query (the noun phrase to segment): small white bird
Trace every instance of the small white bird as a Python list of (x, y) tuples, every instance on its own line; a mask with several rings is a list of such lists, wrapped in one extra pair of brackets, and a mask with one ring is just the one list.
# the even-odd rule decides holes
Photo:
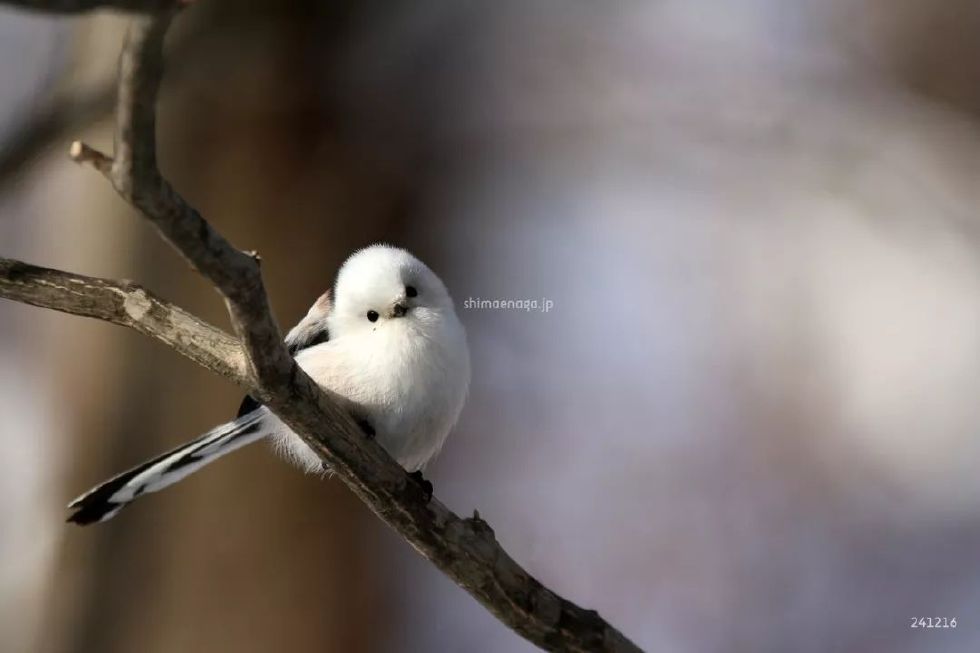
[[(469, 357), (464, 328), (455, 313), (451, 297), (441, 280), (423, 263), (404, 250), (385, 245), (374, 245), (354, 253), (338, 271), (333, 303), (328, 290), (313, 306), (303, 320), (287, 334), (286, 343), (299, 365), (319, 385), (355, 402), (366, 434), (375, 438), (408, 472), (419, 472), (439, 451), (461, 412), (470, 379)], [(108, 520), (140, 495), (167, 487), (225, 454), (270, 435), (278, 451), (308, 471), (323, 470), (320, 458), (270, 411), (247, 396), (236, 419), (215, 428), (195, 440), (104, 482), (68, 505), (75, 511), (67, 520), (81, 525)]]

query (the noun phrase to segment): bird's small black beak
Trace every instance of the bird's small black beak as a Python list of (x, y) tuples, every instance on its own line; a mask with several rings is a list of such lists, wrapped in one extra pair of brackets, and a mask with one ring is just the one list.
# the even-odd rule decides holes
[(402, 303), (398, 303), (393, 306), (392, 312), (392, 317), (402, 317), (406, 315), (408, 311), (408, 307)]

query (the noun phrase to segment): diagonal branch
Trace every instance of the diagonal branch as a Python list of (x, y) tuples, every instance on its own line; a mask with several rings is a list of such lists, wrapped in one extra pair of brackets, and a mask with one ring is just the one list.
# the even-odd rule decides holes
[(204, 367), (244, 387), (251, 385), (240, 343), (221, 330), (150, 293), (137, 284), (83, 276), (36, 266), (10, 259), (0, 258), (0, 296), (31, 305), (81, 316), (89, 317), (132, 328), (140, 333), (157, 339)]
[(109, 8), (137, 12), (153, 12), (175, 5), (175, 0), (3, 0), (3, 4), (10, 5), (21, 8), (48, 13), (61, 13), (68, 14), (81, 13), (100, 8)]
[(282, 385), (293, 375), (295, 366), (284, 345), (265, 293), (257, 256), (236, 249), (172, 188), (159, 172), (156, 159), (155, 104), (162, 76), (162, 44), (175, 10), (168, 10), (157, 16), (136, 18), (128, 35), (120, 60), (115, 155), (112, 159), (81, 143), (73, 144), (71, 154), (75, 160), (92, 164), (106, 176), (120, 195), (143, 213), (169, 243), (196, 269), (211, 281), (226, 299), (233, 325), (248, 350), (251, 372), (260, 386)]
[[(304, 439), (369, 508), (501, 621), (539, 647), (557, 651), (640, 651), (632, 642), (593, 611), (582, 608), (551, 591), (520, 567), (496, 541), (492, 528), (475, 513), (472, 518), (460, 518), (436, 499), (427, 496), (374, 440), (364, 438), (342, 398), (322, 391), (289, 356), (267, 301), (257, 254), (239, 251), (211, 227), (164, 179), (156, 164), (155, 108), (162, 72), (162, 44), (175, 11), (169, 9), (157, 16), (136, 18), (121, 55), (115, 154), (112, 158), (78, 142), (71, 147), (74, 160), (91, 164), (106, 176), (122, 197), (132, 204), (189, 263), (211, 281), (224, 296), (235, 330), (243, 345), (246, 373), (242, 377), (240, 350), (213, 348), (214, 360), (205, 360), (195, 345), (216, 330), (201, 322), (183, 321), (185, 333), (196, 332), (201, 338), (171, 338), (167, 344), (211, 369), (235, 370), (232, 379), (245, 380), (249, 390)], [(80, 306), (71, 297), (71, 275), (52, 292), (49, 274), (64, 274), (30, 268), (28, 275), (14, 262), (12, 274), (0, 275), (0, 296), (122, 323), (161, 337), (127, 312), (119, 313), (117, 291), (126, 287), (91, 279), (85, 296), (102, 298)]]

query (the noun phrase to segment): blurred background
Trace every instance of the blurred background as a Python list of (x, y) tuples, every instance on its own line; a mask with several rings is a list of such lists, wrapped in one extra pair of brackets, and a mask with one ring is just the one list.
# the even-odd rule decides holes
[[(277, 316), (285, 328), (300, 318), (351, 250), (381, 240), (409, 247), (439, 273), (452, 291), (469, 334), (475, 378), (461, 423), (429, 473), (439, 497), (460, 514), (479, 509), (510, 553), (546, 584), (606, 617), (648, 651), (936, 653), (980, 650), (980, 10), (973, 0), (844, 0), (391, 2), (198, 1), (172, 29), (160, 118), (162, 168), (179, 190), (240, 248), (259, 250)], [(65, 503), (95, 483), (233, 416), (240, 392), (151, 340), (110, 325), (0, 301), (0, 651), (7, 653), (354, 651), (527, 651), (531, 649), (373, 517), (340, 483), (301, 475), (261, 446), (243, 450), (96, 528), (65, 526)], [(126, 19), (109, 13), (55, 19), (4, 8), (0, 10), (0, 254), (91, 275), (133, 278), (211, 322), (228, 327), (220, 300), (92, 171), (69, 162), (66, 146), (76, 137), (110, 148), (111, 84)], [(552, 310), (462, 310), (470, 299), (554, 301)], [(956, 630), (910, 629), (912, 617), (957, 617)]]

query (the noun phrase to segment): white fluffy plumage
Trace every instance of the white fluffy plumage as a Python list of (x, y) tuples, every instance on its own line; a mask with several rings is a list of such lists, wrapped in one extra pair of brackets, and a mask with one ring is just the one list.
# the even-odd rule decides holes
[[(327, 318), (329, 341), (297, 352), (296, 361), (318, 384), (356, 403), (375, 432), (378, 441), (408, 472), (420, 470), (438, 453), (460, 413), (467, 392), (470, 374), (466, 334), (456, 315), (451, 297), (442, 282), (426, 265), (402, 249), (377, 244), (352, 255), (341, 268), (336, 283), (335, 301)], [(320, 470), (320, 459), (301, 439), (270, 414), (269, 419), (277, 443), (307, 470)], [(379, 315), (374, 322), (367, 318), (370, 310)], [(406, 288), (414, 288), (415, 297), (407, 297)]]
[[(470, 375), (469, 357), (464, 328), (456, 315), (450, 295), (440, 279), (426, 265), (404, 250), (386, 245), (374, 245), (353, 253), (339, 270), (332, 301), (326, 292), (285, 340), (299, 365), (319, 384), (356, 404), (359, 418), (366, 421), (380, 444), (409, 472), (419, 471), (438, 453), (459, 416), (466, 397)], [(143, 493), (156, 491), (177, 481), (219, 457), (246, 444), (271, 436), (279, 451), (308, 471), (323, 470), (319, 457), (293, 432), (267, 409), (252, 403), (238, 419), (218, 427), (189, 443), (115, 477), (75, 500), (69, 507), (75, 510), (68, 520), (83, 524), (106, 520)]]

